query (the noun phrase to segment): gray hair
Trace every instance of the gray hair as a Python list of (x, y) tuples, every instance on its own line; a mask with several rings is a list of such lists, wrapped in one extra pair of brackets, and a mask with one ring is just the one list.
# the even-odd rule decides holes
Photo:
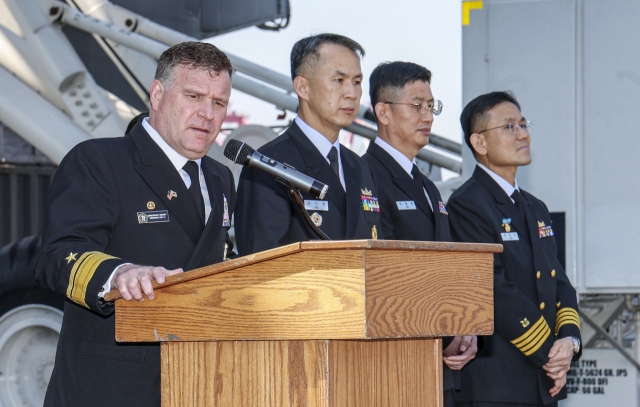
[(161, 82), (165, 87), (172, 87), (174, 68), (179, 65), (185, 66), (191, 69), (201, 69), (206, 70), (213, 76), (225, 71), (232, 75), (233, 69), (230, 61), (226, 54), (212, 44), (200, 42), (185, 42), (175, 45), (164, 51), (160, 57), (156, 71), (155, 78)]
[(364, 56), (365, 52), (362, 46), (355, 41), (345, 36), (329, 33), (324, 33), (304, 38), (296, 42), (292, 49), (290, 58), (291, 66), (291, 74), (292, 80), (299, 76), (303, 70), (313, 66), (319, 60), (320, 56), (318, 49), (322, 44), (332, 44), (342, 46), (351, 50), (354, 54), (360, 58)]

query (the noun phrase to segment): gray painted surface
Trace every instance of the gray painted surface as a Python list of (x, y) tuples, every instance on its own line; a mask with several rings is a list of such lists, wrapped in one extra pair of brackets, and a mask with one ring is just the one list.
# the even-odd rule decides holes
[[(471, 24), (463, 27), (463, 100), (465, 104), (478, 95), (495, 90), (512, 90), (522, 105), (523, 115), (535, 124), (532, 140), (532, 164), (519, 170), (517, 180), (520, 185), (547, 203), (551, 212), (566, 212), (566, 257), (568, 275), (581, 292), (640, 292), (640, 225), (639, 180), (634, 175), (634, 159), (640, 151), (640, 137), (637, 120), (640, 109), (640, 34), (640, 2), (629, 0), (487, 0), (483, 9), (471, 11)], [(476, 163), (466, 147), (464, 153), (463, 177), (469, 177)]]
[(640, 151), (640, 49), (640, 1), (616, 0), (601, 1), (587, 0), (584, 4), (584, 146), (585, 212), (584, 216), (585, 238), (585, 282), (588, 287), (640, 287), (640, 179), (637, 175), (638, 155)]

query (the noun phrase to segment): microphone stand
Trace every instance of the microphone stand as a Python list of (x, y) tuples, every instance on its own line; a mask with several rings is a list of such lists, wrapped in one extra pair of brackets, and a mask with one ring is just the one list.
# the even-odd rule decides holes
[(288, 194), (290, 199), (300, 211), (307, 223), (316, 235), (322, 240), (331, 240), (327, 235), (314, 224), (305, 208), (302, 196), (299, 190), (289, 185), (284, 184), (288, 187)]

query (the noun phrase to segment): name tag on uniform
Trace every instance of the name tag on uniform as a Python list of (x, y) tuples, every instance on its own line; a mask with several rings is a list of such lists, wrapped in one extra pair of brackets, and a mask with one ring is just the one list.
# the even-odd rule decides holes
[(507, 233), (503, 232), (501, 234), (503, 241), (518, 241), (519, 239), (519, 237), (517, 232), (513, 232)]
[(413, 201), (396, 201), (397, 206), (399, 210), (415, 210), (416, 208), (415, 202)]
[(314, 200), (306, 200), (304, 202), (305, 208), (306, 210), (321, 211), (327, 211), (329, 210), (328, 205), (328, 201)]
[(154, 223), (169, 222), (169, 217), (168, 210), (164, 210), (160, 211), (152, 211), (138, 212), (137, 214), (139, 224)]

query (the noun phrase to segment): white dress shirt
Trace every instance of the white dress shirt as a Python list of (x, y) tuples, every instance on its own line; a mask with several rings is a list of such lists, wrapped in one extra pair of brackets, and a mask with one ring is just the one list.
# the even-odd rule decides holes
[[(412, 161), (407, 158), (407, 157), (385, 141), (379, 137), (376, 136), (375, 143), (382, 148), (395, 159), (398, 164), (404, 169), (411, 178), (413, 178), (412, 170), (415, 163), (415, 159)], [(433, 206), (427, 191), (422, 187), (430, 207), (433, 212)]]
[(515, 202), (511, 196), (515, 190), (520, 191), (516, 179), (515, 182), (515, 186), (512, 185), (507, 181), (489, 169), (481, 163), (477, 163), (477, 165), (490, 175), (494, 180), (504, 191), (514, 204)]
[(346, 190), (344, 178), (343, 167), (341, 160), (339, 140), (332, 144), (326, 137), (316, 130), (312, 128), (307, 124), (298, 116), (294, 119), (296, 123), (307, 137), (329, 164), (330, 162), (327, 156), (329, 153), (332, 147), (336, 147), (338, 154), (340, 180), (342, 187)]
[[(148, 122), (148, 118), (143, 118), (142, 125), (152, 139), (163, 151), (172, 163), (180, 175), (188, 189), (191, 184), (191, 179), (188, 173), (181, 168), (190, 160), (182, 156), (171, 147)], [(193, 160), (198, 164), (201, 192), (203, 196), (205, 209), (205, 224), (208, 219), (212, 209), (207, 187), (203, 172), (201, 166), (201, 159)], [(98, 294), (99, 298), (104, 298), (104, 296), (111, 288), (111, 282), (112, 278), (118, 269), (123, 266), (132, 263), (123, 263), (115, 268), (104, 285), (102, 286), (103, 290)]]
[[(142, 124), (144, 128), (151, 137), (167, 156), (181, 176), (188, 190), (191, 184), (191, 179), (188, 173), (181, 168), (190, 160), (182, 156), (171, 147), (168, 144), (148, 122), (148, 118), (144, 118)], [(205, 218), (207, 221), (211, 212), (211, 204), (205, 179), (201, 166), (201, 159), (194, 160), (198, 165), (201, 190), (203, 196), (205, 209)]]

